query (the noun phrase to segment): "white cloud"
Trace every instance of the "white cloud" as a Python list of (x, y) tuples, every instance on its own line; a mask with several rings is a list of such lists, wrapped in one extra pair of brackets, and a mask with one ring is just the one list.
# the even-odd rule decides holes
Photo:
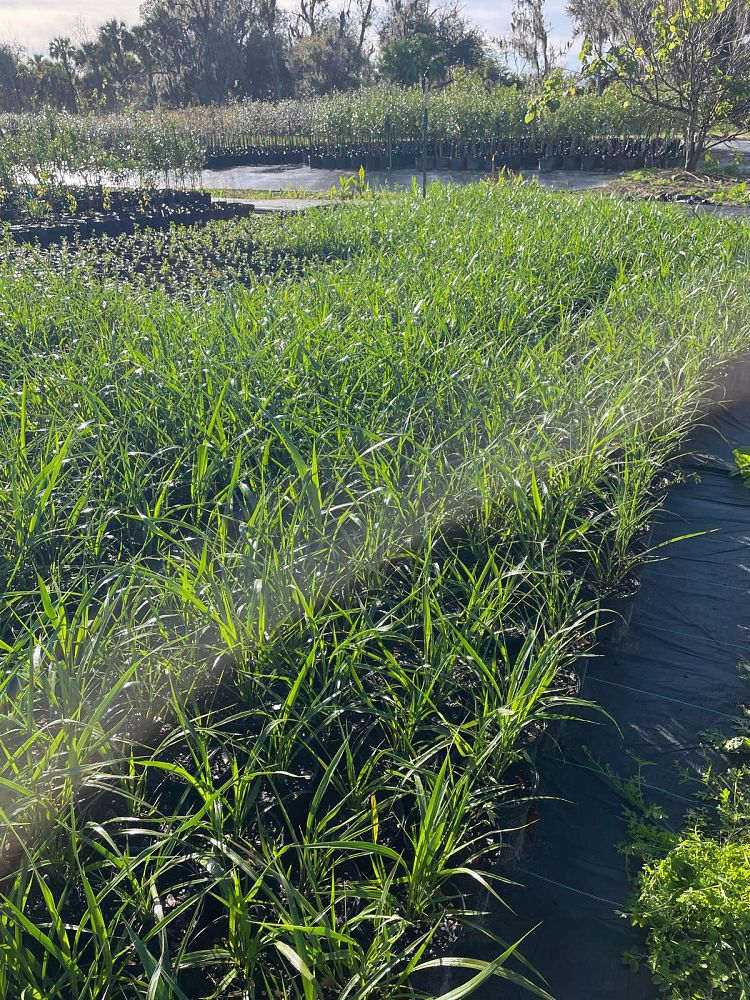
[[(502, 35), (509, 30), (512, 5), (511, 0), (473, 0), (467, 0), (464, 6), (465, 14), (480, 24), (490, 35)], [(551, 23), (554, 35), (565, 37), (569, 34), (570, 27), (565, 12), (565, 0), (547, 0), (546, 7), (547, 20)]]
[(101, 0), (0, 0), (0, 40), (13, 42), (34, 51), (45, 51), (52, 37), (73, 33), (82, 20), (92, 27), (108, 19), (115, 17), (131, 23), (138, 19), (140, 0), (117, 0), (116, 4)]

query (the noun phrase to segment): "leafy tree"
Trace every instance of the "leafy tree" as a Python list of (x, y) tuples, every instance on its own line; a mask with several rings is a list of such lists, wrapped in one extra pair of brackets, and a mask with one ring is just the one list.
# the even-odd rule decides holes
[(592, 41), (587, 41), (583, 54), (587, 73), (610, 72), (624, 83), (631, 94), (659, 111), (683, 129), (685, 144), (685, 169), (692, 172), (707, 149), (726, 138), (738, 135), (750, 127), (750, 5), (747, 0), (599, 0), (606, 3), (616, 41), (603, 54), (598, 54)]
[[(279, 99), (297, 94), (320, 94), (351, 89), (371, 81), (375, 65), (373, 38), (379, 0), (298, 0), (296, 10), (277, 0), (143, 0), (140, 23), (130, 27), (113, 17), (94, 32), (74, 38), (58, 37), (51, 42), (48, 56), (33, 55), (9, 46), (0, 47), (0, 99), (5, 110), (20, 111), (48, 106), (73, 112), (114, 110), (123, 106), (147, 107), (221, 103), (242, 98)], [(379, 27), (384, 77), (410, 83), (429, 69), (437, 81), (455, 77), (458, 68), (495, 80), (502, 79), (501, 65), (488, 56), (483, 35), (465, 19), (454, 1), (435, 7), (430, 0), (386, 0), (385, 15)]]
[(381, 54), (380, 71), (385, 79), (399, 84), (410, 85), (417, 83), (429, 72), (433, 79), (440, 80), (446, 78), (448, 67), (445, 51), (434, 34), (419, 33), (407, 38), (395, 39), (384, 48)]
[(64, 84), (63, 88), (64, 92), (56, 106), (60, 107), (75, 113), (78, 109), (78, 103), (75, 72), (75, 45), (68, 36), (57, 36), (50, 42), (49, 49), (50, 59), (59, 66)]
[(363, 60), (356, 36), (349, 30), (343, 12), (336, 18), (330, 18), (312, 34), (302, 37), (293, 45), (289, 57), (289, 67), (295, 81), (297, 94), (323, 94), (338, 90), (347, 90), (356, 87), (361, 80), (364, 72)]
[(336, 15), (332, 14), (327, 0), (301, 0), (290, 30), (294, 40), (289, 56), (289, 66), (296, 94), (312, 93), (319, 94), (354, 88), (362, 83), (369, 75), (371, 50), (367, 49), (368, 34), (372, 26), (376, 10), (376, 0), (346, 0)]
[(446, 80), (452, 67), (460, 67), (466, 70), (479, 70), (487, 63), (488, 57), (485, 40), (480, 31), (464, 18), (459, 7), (452, 3), (434, 8), (428, 0), (392, 0), (380, 30), (380, 43), (381, 47), (380, 72), (389, 81), (405, 84), (417, 83), (427, 71), (438, 82)]
[(140, 40), (153, 59), (152, 73), (155, 85), (169, 104), (195, 103), (208, 104), (246, 96), (282, 97), (285, 22), (279, 15), (277, 0), (149, 0), (142, 6), (143, 30)]
[(11, 112), (17, 112), (28, 109), (31, 89), (28, 68), (24, 62), (22, 53), (12, 45), (6, 44), (0, 44), (0, 104), (4, 110)]

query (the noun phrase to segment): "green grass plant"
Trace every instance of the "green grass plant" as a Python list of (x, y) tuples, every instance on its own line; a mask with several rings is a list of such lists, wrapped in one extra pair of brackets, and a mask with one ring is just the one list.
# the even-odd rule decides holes
[(170, 235), (181, 263), (213, 242), (245, 240), (262, 259), (303, 261), (257, 281), (202, 282), (201, 294), (180, 295), (105, 264), (112, 245), (68, 247), (64, 258), (21, 249), (0, 267), (0, 693), (0, 944), (5, 995), (52, 998), (395, 998), (467, 995), (490, 976), (545, 990), (513, 950), (486, 938), (496, 961), (462, 959), (461, 929), (479, 925), (485, 904), (502, 906), (506, 831), (528, 786), (529, 747), (546, 720), (581, 707), (568, 677), (596, 631), (599, 603), (620, 590), (642, 555), (636, 544), (658, 503), (660, 470), (699, 411), (701, 395), (747, 343), (749, 239), (741, 223), (684, 217), (674, 210), (550, 195), (527, 183), (432, 188), (426, 199), (376, 197), (298, 218), (252, 220)]

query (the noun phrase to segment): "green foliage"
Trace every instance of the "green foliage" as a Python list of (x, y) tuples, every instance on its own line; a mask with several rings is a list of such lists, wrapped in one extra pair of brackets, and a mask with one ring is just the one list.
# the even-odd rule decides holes
[[(528, 108), (528, 94), (513, 86), (488, 86), (476, 76), (468, 76), (429, 94), (431, 138), (452, 139), (554, 132), (581, 137), (642, 134), (657, 130), (664, 119), (634, 100), (628, 108), (623, 107), (624, 94), (618, 87), (610, 88), (601, 96), (589, 92), (573, 95), (563, 92), (557, 113), (536, 130), (524, 121)], [(231, 136), (233, 132), (257, 136), (295, 134), (367, 141), (372, 134), (383, 135), (389, 127), (394, 137), (407, 137), (420, 134), (424, 96), (420, 85), (405, 87), (381, 85), (361, 90), (355, 95), (339, 95), (323, 100), (275, 103), (249, 102), (225, 109), (196, 109), (191, 112), (192, 129)]]
[(338, 186), (332, 187), (329, 194), (330, 197), (345, 200), (350, 200), (354, 198), (364, 198), (369, 197), (373, 194), (369, 183), (366, 178), (366, 172), (364, 166), (360, 166), (360, 168), (356, 175), (344, 177), (340, 177)]
[(746, 488), (750, 488), (750, 451), (741, 448), (733, 450), (733, 457), (735, 462), (736, 468), (731, 474), (742, 479)]
[(94, 114), (75, 116), (62, 112), (47, 109), (35, 114), (4, 115), (0, 121), (0, 186), (10, 189), (28, 187), (29, 181), (60, 186), (72, 173), (87, 184), (107, 183), (116, 185), (136, 178), (141, 185), (167, 181), (173, 183), (195, 176), (202, 162), (204, 150), (201, 140), (178, 119), (163, 113), (129, 113), (125, 115), (98, 116)]
[[(290, 220), (260, 219), (134, 238), (130, 270), (122, 243), (5, 252), (0, 270), (0, 712), (0, 951), (0, 992), (11, 997), (243, 998), (424, 1000), (440, 990), (429, 977), (440, 959), (467, 981), (447, 996), (466, 996), (490, 976), (544, 993), (528, 966), (508, 964), (513, 949), (493, 940), (498, 959), (484, 964), (465, 958), (455, 935), (504, 890), (499, 867), (529, 788), (526, 753), (548, 718), (578, 711), (569, 673), (590, 644), (599, 605), (645, 555), (637, 542), (658, 503), (657, 471), (683, 438), (720, 366), (746, 348), (750, 312), (748, 231), (741, 225), (649, 207), (550, 195), (526, 183), (431, 189), (423, 199), (373, 196)], [(187, 280), (154, 274), (156, 250)], [(228, 262), (220, 281), (203, 264), (213, 256)]]
[[(636, 895), (630, 906), (631, 922), (645, 930), (645, 960), (663, 994), (674, 1000), (709, 1000), (723, 996), (729, 1000), (744, 1000), (750, 993), (750, 767), (736, 761), (750, 756), (747, 720), (737, 720), (738, 735), (724, 741), (721, 748), (735, 764), (723, 773), (708, 767), (703, 777), (705, 808), (694, 810), (687, 830), (677, 833), (669, 829), (663, 816), (650, 812), (641, 798), (640, 808), (628, 811), (631, 841), (626, 851), (646, 860), (636, 880)], [(630, 955), (636, 967), (642, 959), (637, 955)]]
[(429, 73), (437, 79), (443, 78), (447, 70), (446, 55), (438, 38), (424, 34), (420, 34), (412, 37), (395, 39), (386, 46), (381, 55), (381, 72), (389, 81), (408, 86), (419, 84), (425, 73)]
[(709, 135), (736, 135), (745, 130), (750, 120), (750, 55), (746, 43), (750, 22), (750, 10), (745, 0), (657, 0), (651, 3), (636, 5), (613, 3), (608, 10), (609, 36), (616, 39), (605, 52), (586, 43), (581, 53), (585, 76), (611, 75), (623, 82), (636, 98), (657, 110), (674, 127), (681, 127), (685, 137), (685, 168), (694, 171), (709, 141)]
[(665, 994), (677, 1000), (725, 996), (739, 999), (747, 996), (750, 986), (750, 840), (719, 842), (698, 832), (691, 832), (681, 839), (664, 858), (647, 865), (639, 879), (639, 894), (633, 913), (633, 922), (647, 930), (648, 965)]
[[(404, 87), (381, 85), (350, 94), (278, 103), (251, 101), (221, 107), (193, 108), (187, 111), (76, 116), (50, 111), (41, 114), (5, 115), (0, 120), (0, 186), (9, 189), (27, 185), (30, 177), (58, 184), (72, 173), (88, 183), (119, 183), (136, 178), (143, 184), (183, 180), (198, 174), (209, 145), (232, 147), (245, 137), (261, 146), (272, 139), (288, 139), (367, 143), (375, 136), (408, 139), (421, 135), (423, 100), (422, 86)], [(543, 101), (554, 99), (554, 113), (529, 117), (529, 97), (516, 87), (488, 87), (476, 76), (465, 76), (449, 86), (429, 95), (429, 137), (432, 141), (528, 135), (595, 137), (669, 132), (669, 122), (634, 100), (628, 107), (618, 87), (610, 88), (601, 96), (590, 93), (571, 95), (565, 86), (558, 94), (561, 78), (556, 75), (548, 82)]]

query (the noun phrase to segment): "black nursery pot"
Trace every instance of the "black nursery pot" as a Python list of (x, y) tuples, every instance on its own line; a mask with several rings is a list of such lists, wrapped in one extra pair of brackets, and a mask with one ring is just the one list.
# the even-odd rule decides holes
[(203, 218), (203, 215), (195, 212), (185, 211), (179, 211), (181, 212), (176, 212), (167, 217), (167, 221), (172, 224), (187, 225), (195, 224)]
[(603, 641), (610, 645), (616, 645), (624, 641), (628, 631), (633, 610), (635, 594), (621, 597), (612, 596), (607, 598), (605, 604), (597, 614), (597, 634), (599, 641)]
[(640, 156), (622, 155), (617, 157), (618, 165), (617, 169), (624, 171), (630, 171), (642, 168), (644, 164), (644, 157)]
[(593, 171), (602, 168), (602, 156), (595, 154), (583, 154), (580, 159), (581, 160), (580, 167), (583, 171)]
[(541, 156), (538, 161), (538, 168), (540, 172), (549, 172), (557, 169), (557, 158), (554, 156)]

